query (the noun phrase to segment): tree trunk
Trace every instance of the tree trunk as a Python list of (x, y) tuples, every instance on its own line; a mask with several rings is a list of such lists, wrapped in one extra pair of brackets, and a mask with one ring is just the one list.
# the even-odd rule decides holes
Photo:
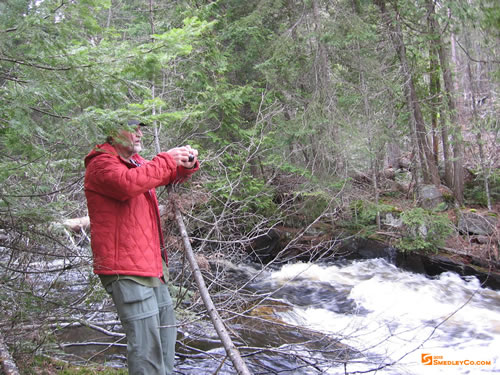
[(408, 107), (414, 120), (416, 141), (422, 161), (421, 165), (424, 183), (431, 183), (440, 186), (440, 180), (437, 165), (435, 162), (431, 149), (427, 141), (426, 128), (415, 88), (413, 76), (408, 63), (406, 53), (406, 47), (404, 43), (400, 22), (392, 22), (385, 6), (385, 0), (375, 0), (381, 11), (383, 18), (390, 33), (390, 36), (399, 58), (402, 70), (406, 99)]
[(313, 5), (314, 27), (314, 31), (316, 34), (317, 43), (316, 60), (315, 66), (316, 68), (316, 84), (315, 86), (319, 88), (319, 94), (322, 102), (327, 103), (329, 95), (329, 83), (330, 79), (329, 74), (328, 53), (324, 44), (321, 40), (320, 37), (322, 31), (321, 28), (321, 20), (318, 2), (318, 0), (313, 0), (312, 5)]
[(446, 186), (452, 188), (453, 184), (453, 165), (450, 157), (449, 142), (448, 125), (446, 121), (446, 116), (442, 110), (441, 84), (440, 81), (440, 72), (438, 60), (439, 55), (440, 41), (438, 26), (433, 16), (434, 12), (434, 6), (432, 0), (429, 0), (427, 4), (429, 10), (428, 25), (431, 38), (429, 53), (430, 71), (430, 87), (432, 114), (431, 114), (433, 133), (433, 144), (436, 161), (438, 163), (438, 154), (437, 123), (438, 117), (440, 118), (441, 134), (441, 140), (443, 153), (444, 169), (444, 179)]
[(448, 54), (444, 46), (441, 36), (439, 25), (435, 17), (433, 1), (428, 0), (429, 14), (429, 20), (435, 41), (441, 66), (449, 115), (452, 128), (453, 144), (453, 189), (455, 197), (459, 204), (463, 204), (464, 183), (463, 162), (464, 146), (462, 138), (461, 129), (458, 119), (455, 97), (455, 91), (453, 83), (453, 79), (449, 61)]
[(429, 49), (429, 77), (430, 79), (429, 86), (431, 109), (432, 142), (434, 159), (436, 164), (438, 164), (439, 158), (438, 124), (438, 121), (440, 109), (440, 83), (439, 68), (438, 62), (437, 53), (432, 42)]
[(379, 206), (380, 197), (379, 194), (378, 178), (379, 172), (378, 174), (379, 168), (378, 155), (375, 155), (371, 162), (372, 168), (373, 190), (374, 188), (374, 198), (375, 204), (377, 208), (376, 217), (376, 223), (378, 230), (381, 230), (381, 220)]
[[(370, 154), (370, 161), (372, 173), (372, 177), (375, 203), (377, 207), (376, 222), (379, 231), (381, 228), (380, 212), (378, 208), (379, 204), (379, 189), (378, 182), (380, 153), (378, 150), (376, 137), (370, 127), (372, 126), (372, 113), (369, 102), (369, 94), (364, 73), (360, 65), (360, 81), (362, 94), (363, 96), (365, 124), (367, 124), (368, 147)], [(359, 52), (359, 47), (358, 45), (359, 61), (361, 61), (361, 55)]]
[[(475, 131), (481, 169), (483, 176), (484, 187), (487, 200), (487, 206), (488, 210), (492, 211), (492, 203), (489, 184), (489, 179), (490, 169), (487, 164), (483, 144), (483, 140), (481, 135), (482, 131), (480, 124), (480, 119), (478, 111), (478, 103), (477, 99), (479, 90), (476, 84), (476, 80), (472, 73), (471, 62), (469, 59), (467, 65), (467, 75), (469, 82), (471, 102), (472, 102), (472, 119), (473, 127)], [(472, 45), (467, 35), (465, 39), (468, 46)], [(478, 76), (480, 76), (480, 71), (481, 67), (479, 66)]]
[(450, 150), (448, 128), (448, 126), (444, 113), (440, 118), (441, 130), (441, 138), (443, 153), (444, 166), (445, 170), (445, 174), (444, 178), (446, 186), (447, 186), (451, 189), (453, 186), (453, 165), (450, 154)]
[[(332, 92), (331, 65), (327, 46), (321, 37), (324, 33), (323, 28), (321, 10), (321, 2), (317, 0), (312, 0), (312, 7), (314, 25), (315, 43), (314, 60), (315, 80), (313, 96), (317, 97), (318, 103), (319, 101), (321, 116), (328, 120), (316, 125), (319, 137), (315, 137), (315, 143), (318, 144), (317, 140), (321, 140), (317, 149), (318, 153), (313, 155), (315, 163), (319, 167), (316, 169), (325, 171), (329, 174), (332, 170), (328, 163), (333, 159), (334, 163), (333, 170), (339, 170), (339, 164), (340, 154), (335, 147), (330, 145), (337, 145), (339, 136), (338, 134), (337, 121), (335, 121), (334, 108), (336, 105), (336, 97)], [(328, 139), (327, 150), (323, 146)]]

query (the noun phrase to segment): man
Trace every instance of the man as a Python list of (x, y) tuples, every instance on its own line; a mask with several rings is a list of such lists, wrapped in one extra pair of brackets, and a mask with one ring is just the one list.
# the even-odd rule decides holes
[(143, 135), (141, 128), (144, 124), (136, 120), (128, 121), (128, 127), (120, 129), (109, 137), (106, 143), (96, 146), (86, 157), (85, 191), (91, 226), (91, 243), (93, 255), (94, 271), (100, 278), (106, 290), (111, 294), (127, 337), (127, 355), (129, 374), (159, 375), (171, 374), (173, 370), (176, 336), (175, 317), (171, 299), (166, 283), (168, 276), (167, 266), (168, 261), (163, 242), (157, 198), (155, 192), (155, 187), (183, 181), (198, 169), (197, 151), (189, 146), (179, 147), (158, 154), (149, 162), (138, 155), (142, 148), (141, 139)]

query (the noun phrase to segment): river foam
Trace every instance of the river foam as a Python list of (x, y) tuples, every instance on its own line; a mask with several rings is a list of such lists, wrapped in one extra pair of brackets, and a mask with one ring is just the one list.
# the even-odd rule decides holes
[[(401, 270), (381, 259), (373, 259), (353, 262), (346, 265), (321, 265), (305, 263), (290, 264), (271, 274), (271, 280), (280, 287), (294, 285), (299, 295), (301, 286), (313, 290), (313, 284), (321, 285), (328, 284), (336, 290), (344, 292), (354, 307), (343, 310), (328, 307), (323, 301), (311, 301), (311, 293), (307, 293), (310, 304), (296, 303), (297, 297), (281, 296), (287, 300), (293, 300), (296, 307), (291, 311), (282, 313), (280, 317), (288, 323), (304, 326), (335, 335), (344, 343), (362, 352), (366, 358), (347, 364), (347, 372), (365, 371), (382, 367), (377, 373), (390, 374), (469, 374), (500, 372), (500, 292), (482, 288), (475, 277), (463, 278), (453, 273), (444, 273), (434, 278)], [(333, 374), (339, 372), (338, 368), (327, 371)], [(294, 292), (288, 287), (288, 293)]]

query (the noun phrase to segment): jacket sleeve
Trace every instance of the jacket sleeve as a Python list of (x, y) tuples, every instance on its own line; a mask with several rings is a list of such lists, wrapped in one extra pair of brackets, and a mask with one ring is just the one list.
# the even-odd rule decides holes
[(116, 156), (103, 153), (92, 160), (87, 167), (85, 179), (85, 189), (90, 190), (117, 200), (124, 201), (162, 185), (167, 185), (177, 180), (177, 166), (173, 158), (165, 153), (160, 153), (150, 161), (139, 167), (130, 168)]
[(185, 181), (190, 178), (192, 174), (199, 170), (199, 161), (196, 161), (196, 164), (192, 167), (194, 168), (189, 168), (189, 169), (182, 166), (177, 166), (177, 176), (174, 182), (175, 183), (181, 183)]

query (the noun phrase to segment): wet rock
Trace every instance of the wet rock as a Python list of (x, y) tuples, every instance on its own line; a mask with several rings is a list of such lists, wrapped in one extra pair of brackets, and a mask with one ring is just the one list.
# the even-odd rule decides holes
[(281, 237), (279, 232), (275, 229), (271, 229), (266, 233), (261, 235), (254, 238), (250, 244), (250, 246), (246, 249), (249, 254), (255, 257), (265, 263), (271, 261), (279, 252), (281, 248)]
[[(451, 256), (443, 256), (439, 253), (421, 252), (405, 252), (381, 241), (365, 238), (347, 237), (341, 233), (331, 234), (327, 238), (315, 236), (311, 238), (307, 236), (300, 236), (299, 240), (292, 241), (288, 238), (297, 238), (297, 229), (292, 234), (292, 227), (289, 234), (285, 228), (280, 228), (259, 237), (248, 252), (253, 260), (259, 263), (267, 264), (272, 261), (274, 265), (292, 261), (304, 261), (313, 262), (317, 260), (326, 261), (383, 258), (394, 265), (410, 271), (434, 276), (440, 273), (450, 271), (455, 272), (462, 276), (475, 276), (487, 287), (500, 290), (500, 275), (498, 262), (492, 263), (491, 259), (486, 263), (477, 257), (462, 257), (458, 255), (460, 249)], [(477, 236), (477, 241), (490, 240), (484, 236)], [(420, 231), (425, 232), (425, 228), (419, 228)]]
[(335, 252), (338, 241), (334, 235), (328, 231), (324, 232), (315, 230), (313, 233), (311, 229), (307, 232), (303, 232), (296, 228), (280, 226), (272, 229), (266, 233), (253, 239), (249, 246), (247, 246), (246, 251), (250, 256), (252, 260), (267, 264), (272, 261), (276, 263), (285, 263), (291, 261), (311, 261), (329, 256)]
[[(235, 319), (231, 319), (230, 330), (234, 335), (234, 344), (239, 347), (242, 354), (248, 359), (247, 363), (252, 373), (262, 373), (263, 368), (272, 369), (272, 373), (296, 373), (297, 365), (297, 357), (292, 349), (298, 350), (302, 353), (308, 350), (312, 353), (321, 351), (322, 356), (328, 359), (330, 365), (362, 357), (360, 352), (341, 343), (337, 337), (303, 327), (287, 323), (279, 317), (283, 313), (292, 313), (292, 306), (280, 301), (267, 299), (250, 309), (249, 315), (240, 315)], [(226, 354), (218, 337), (210, 323), (205, 321), (182, 325), (178, 330), (179, 335), (176, 355), (183, 360), (176, 362), (176, 369), (181, 369), (189, 363), (189, 359), (193, 358), (197, 362), (187, 366), (186, 370), (197, 368), (197, 372), (181, 372), (192, 374), (218, 373), (217, 362), (213, 360), (213, 354), (224, 358)], [(199, 371), (206, 351), (211, 353), (210, 360), (211, 366), (203, 371)], [(221, 374), (232, 374), (236, 372), (229, 366), (226, 370), (220, 371)]]
[(353, 238), (343, 242), (337, 252), (338, 257), (351, 260), (354, 259), (364, 259), (383, 258), (391, 262), (393, 261), (396, 251), (396, 249), (382, 242), (364, 238)]
[(357, 238), (344, 242), (337, 253), (338, 258), (353, 259), (360, 259), (383, 258), (400, 268), (413, 272), (434, 276), (438, 275), (443, 272), (454, 272), (462, 276), (474, 276), (478, 278), (484, 286), (497, 290), (500, 290), (500, 272), (498, 272), (498, 264), (491, 265), (493, 269), (482, 264), (479, 260), (472, 257), (459, 257), (442, 253), (416, 252), (405, 252), (390, 246), (382, 242), (369, 239)]

